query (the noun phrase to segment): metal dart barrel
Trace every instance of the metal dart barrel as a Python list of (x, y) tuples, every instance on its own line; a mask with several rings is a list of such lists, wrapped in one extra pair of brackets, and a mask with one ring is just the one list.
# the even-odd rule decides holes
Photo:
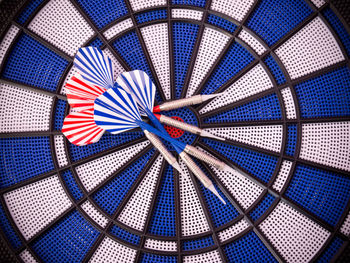
[(167, 111), (192, 105), (199, 104), (203, 102), (216, 97), (222, 95), (222, 93), (217, 93), (219, 94), (201, 95), (197, 95), (187, 98), (180, 99), (167, 102), (164, 103), (160, 105), (158, 105), (153, 108), (153, 112), (156, 112)]
[(183, 122), (179, 121), (164, 115), (154, 114), (161, 123), (166, 124), (170, 126), (178, 128), (189, 132), (203, 137), (207, 137), (216, 139), (220, 140), (225, 141), (225, 139), (212, 134), (196, 126)]
[(216, 196), (220, 199), (220, 201), (226, 205), (226, 203), (223, 199), (219, 194), (215, 188), (212, 182), (205, 174), (196, 164), (191, 158), (192, 157), (188, 156), (185, 152), (181, 152), (183, 153), (180, 153), (180, 157), (193, 174), (198, 178), (203, 185), (205, 187), (209, 190)]
[(162, 155), (170, 165), (174, 167), (175, 169), (181, 173), (183, 172), (179, 164), (176, 159), (167, 149), (159, 138), (154, 134), (146, 130), (144, 130), (144, 133), (147, 138)]
[(226, 165), (225, 163), (205, 153), (190, 145), (186, 145), (185, 149), (185, 152), (193, 156), (198, 159), (203, 161), (211, 165), (212, 165), (218, 169), (223, 170), (225, 169)]
[[(173, 138), (171, 138), (169, 134), (165, 131), (164, 133), (160, 132), (151, 126), (147, 124), (141, 122), (139, 127), (143, 126), (146, 130), (153, 132), (153, 129), (155, 134), (170, 142), (174, 145), (178, 147), (183, 151), (211, 165), (212, 165), (218, 169), (222, 170), (226, 170), (227, 165), (223, 162), (196, 148), (192, 146), (176, 140)], [(156, 117), (149, 116), (152, 118), (152, 119), (158, 121)]]

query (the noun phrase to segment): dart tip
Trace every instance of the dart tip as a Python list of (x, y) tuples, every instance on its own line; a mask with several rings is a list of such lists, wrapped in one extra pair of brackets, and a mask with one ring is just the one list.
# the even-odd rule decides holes
[(201, 136), (215, 139), (223, 141), (227, 140), (226, 139), (212, 134), (207, 131), (203, 130), (201, 132)]
[(183, 171), (180, 166), (178, 162), (176, 162), (172, 164), (173, 168), (175, 168), (180, 174), (184, 174)]
[(202, 95), (202, 100), (205, 101), (216, 97), (220, 96), (224, 94), (224, 92), (220, 93), (206, 95)]
[(159, 113), (160, 111), (160, 106), (158, 105), (154, 107), (153, 108), (153, 112), (155, 113)]
[(208, 188), (214, 195), (218, 197), (221, 202), (225, 205), (226, 205), (226, 203), (222, 197), (220, 196), (218, 192), (215, 188), (213, 184), (211, 184)]

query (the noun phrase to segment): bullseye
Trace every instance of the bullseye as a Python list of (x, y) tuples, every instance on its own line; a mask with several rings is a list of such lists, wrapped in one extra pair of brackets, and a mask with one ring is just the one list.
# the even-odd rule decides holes
[[(164, 125), (164, 127), (165, 129), (172, 138), (177, 138), (181, 137), (184, 133), (184, 131), (180, 129), (166, 125)], [(183, 122), (185, 121), (181, 118), (177, 116), (173, 116), (170, 118)]]

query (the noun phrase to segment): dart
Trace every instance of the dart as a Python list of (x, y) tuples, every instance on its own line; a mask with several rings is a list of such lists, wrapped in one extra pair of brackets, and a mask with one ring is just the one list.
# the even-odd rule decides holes
[(169, 111), (171, 110), (193, 105), (202, 103), (213, 98), (217, 97), (222, 95), (224, 93), (216, 93), (218, 94), (201, 95), (197, 95), (187, 98), (180, 99), (167, 102), (165, 102), (162, 104), (158, 105), (153, 108), (153, 112), (156, 113), (163, 111)]
[(139, 109), (132, 95), (117, 86), (117, 85), (113, 88), (109, 89), (95, 100), (94, 109), (94, 119), (96, 124), (100, 127), (114, 134), (117, 134), (134, 128), (139, 127), (147, 134), (149, 133), (163, 138), (171, 143), (177, 152), (189, 168), (202, 183), (207, 188), (211, 191), (225, 204), (225, 202), (218, 193), (211, 181), (184, 151), (186, 145), (172, 138), (166, 133), (161, 132), (155, 128), (143, 121), (140, 114)]
[(105, 130), (97, 126), (94, 120), (94, 114), (93, 110), (87, 110), (79, 112), (74, 112), (68, 115), (64, 120), (62, 130), (63, 133), (70, 142), (75, 145), (81, 146), (97, 142), (103, 134)]
[(164, 115), (156, 114), (154, 114), (159, 121), (164, 124), (181, 129), (200, 136), (205, 137), (211, 138), (223, 141), (226, 139), (212, 134), (194, 125), (193, 125), (183, 122), (177, 120)]
[[(130, 94), (131, 94), (139, 106), (140, 112), (142, 115), (146, 115), (159, 130), (171, 138), (168, 134), (163, 126), (159, 121), (152, 111), (155, 97), (155, 92), (156, 88), (152, 81), (146, 73), (142, 71), (138, 70), (127, 72), (122, 73), (117, 80), (118, 85), (119, 85)], [(184, 151), (189, 154), (199, 159), (212, 165), (221, 170), (226, 170), (231, 169), (225, 163), (205, 153), (190, 145), (184, 145)]]

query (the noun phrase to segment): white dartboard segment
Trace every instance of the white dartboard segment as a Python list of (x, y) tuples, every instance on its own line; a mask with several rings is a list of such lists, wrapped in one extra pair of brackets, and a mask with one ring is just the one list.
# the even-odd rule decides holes
[(94, 263), (102, 262), (107, 263), (112, 263), (116, 262), (116, 259), (118, 259), (118, 263), (128, 263), (133, 262), (136, 258), (136, 250), (128, 247), (108, 237), (105, 237), (101, 243), (97, 248), (91, 258), (89, 262)]
[(204, 78), (219, 56), (221, 52), (229, 41), (230, 37), (223, 33), (217, 30), (207, 27), (204, 30), (203, 34), (196, 59), (187, 91), (186, 97), (191, 97), (195, 92)]
[(312, 123), (306, 123), (302, 125), (301, 147), (299, 157), (302, 159), (328, 166), (347, 171), (350, 171), (350, 121), (345, 122), (334, 122)]
[(287, 160), (283, 160), (276, 178), (272, 186), (272, 188), (279, 192), (282, 190), (286, 182), (290, 175), (290, 173), (292, 166), (292, 162)]
[(270, 151), (277, 152), (281, 151), (283, 131), (282, 125), (264, 125), (260, 126), (245, 126), (231, 127), (209, 128), (204, 129), (213, 134), (230, 140), (235, 141), (265, 149)]
[(88, 200), (81, 205), (81, 207), (86, 214), (94, 221), (103, 228), (105, 228), (106, 227), (108, 223), (108, 219), (94, 206), (95, 205)]
[(154, 196), (156, 188), (156, 183), (160, 175), (161, 165), (164, 158), (160, 155), (159, 155), (141, 182), (129, 200), (120, 214), (118, 218), (119, 221), (128, 226), (139, 231), (143, 230), (145, 226), (146, 219), (148, 215), (151, 204), (152, 198)]
[(203, 208), (200, 202), (199, 198), (193, 185), (195, 183), (191, 179), (187, 167), (181, 160), (180, 163), (181, 169), (185, 172), (179, 175), (180, 195), (180, 202), (182, 233), (183, 236), (190, 236), (199, 234), (204, 233), (210, 230)]
[(344, 60), (345, 58), (336, 40), (329, 29), (325, 24), (320, 17), (317, 17), (308, 24), (275, 50), (275, 52), (285, 67), (292, 80), (322, 69)]
[(22, 187), (7, 193), (4, 196), (5, 202), (17, 226), (26, 240), (28, 240), (36, 235), (41, 230), (67, 210), (72, 204), (61, 184), (57, 175), (55, 175)]
[(28, 28), (49, 42), (69, 55), (73, 57), (79, 48), (85, 44), (95, 33), (88, 23), (69, 0), (51, 0), (44, 6), (34, 18), (29, 25)]
[(266, 49), (260, 41), (259, 43), (259, 40), (247, 31), (243, 29), (239, 34), (238, 37), (251, 47), (257, 54), (261, 56), (265, 51), (266, 53)]
[(177, 242), (175, 241), (155, 240), (157, 239), (155, 239), (147, 238), (145, 242), (145, 243), (144, 247), (148, 249), (159, 251), (165, 251), (172, 252), (177, 251)]
[(32, 91), (5, 84), (0, 84), (0, 133), (20, 132), (48, 131), (50, 127), (51, 108), (53, 101), (53, 97)]
[(144, 141), (123, 149), (83, 164), (76, 167), (76, 172), (85, 188), (89, 191), (93, 190), (96, 186), (110, 176), (131, 159), (141, 151), (148, 145), (149, 145), (149, 141)]
[(283, 99), (284, 107), (285, 107), (286, 115), (287, 119), (295, 119), (297, 118), (295, 102), (290, 88), (288, 87), (281, 90), (281, 94)]
[(249, 223), (244, 219), (242, 219), (236, 223), (228, 228), (219, 232), (218, 235), (220, 242), (223, 242), (232, 238), (233, 238), (244, 231), (249, 227)]
[(17, 36), (20, 29), (17, 26), (13, 25), (8, 29), (8, 30), (3, 38), (0, 43), (0, 67), (6, 54), (9, 48), (16, 37)]
[(349, 236), (350, 236), (350, 212), (349, 212), (346, 217), (340, 229), (340, 230), (344, 235)]
[(68, 165), (68, 161), (67, 156), (65, 151), (65, 147), (64, 136), (62, 135), (55, 135), (54, 138), (54, 144), (56, 155), (57, 160), (58, 164), (59, 167), (63, 167), (67, 165)]
[(183, 257), (183, 262), (186, 263), (196, 263), (209, 262), (218, 263), (223, 262), (219, 253), (217, 250), (213, 250), (215, 251), (212, 251), (204, 253), (194, 255), (186, 256)]
[(280, 202), (264, 221), (258, 226), (260, 228), (267, 238), (287, 262), (309, 262), (327, 240), (330, 235), (330, 232), (297, 211), (286, 203)]
[(222, 107), (249, 97), (267, 90), (272, 88), (273, 84), (270, 78), (265, 70), (260, 63), (258, 64), (227, 88), (223, 90), (224, 94), (212, 100), (201, 109), (199, 111), (200, 114), (204, 114), (210, 112), (214, 110)]
[(143, 27), (140, 30), (150, 56), (161, 86), (160, 88), (162, 89), (165, 96), (166, 100), (171, 100), (170, 75), (169, 49), (168, 34), (168, 27), (167, 23), (162, 23)]
[(201, 11), (189, 9), (182, 9), (178, 8), (180, 9), (172, 9), (172, 18), (183, 19), (199, 20), (198, 21), (202, 20), (203, 14), (203, 12)]
[(242, 21), (245, 17), (253, 4), (254, 4), (255, 0), (213, 0), (211, 4), (211, 5), (210, 9), (224, 14), (238, 21)]
[(20, 257), (23, 261), (25, 263), (37, 263), (38, 261), (36, 260), (28, 249), (26, 249), (22, 251), (19, 256), (20, 256)]
[(106, 38), (108, 40), (112, 39), (114, 37), (122, 32), (123, 32), (132, 27), (133, 27), (133, 23), (131, 19), (132, 18), (128, 18), (114, 25), (106, 30), (103, 34)]

